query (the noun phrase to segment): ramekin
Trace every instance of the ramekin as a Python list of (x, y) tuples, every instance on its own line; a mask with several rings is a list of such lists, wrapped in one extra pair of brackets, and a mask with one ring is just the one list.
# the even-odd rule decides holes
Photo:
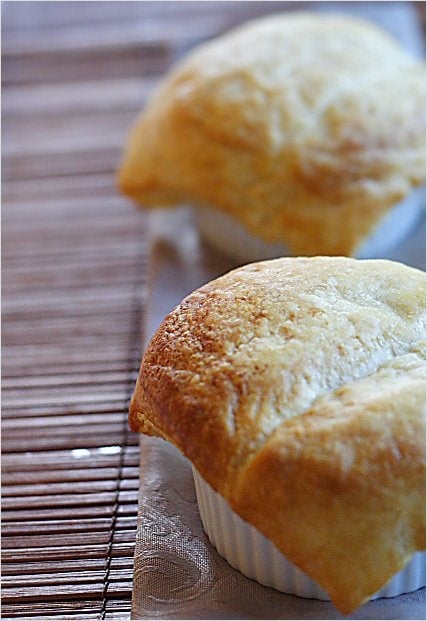
[[(196, 224), (202, 239), (222, 254), (244, 263), (255, 261), (271, 259), (292, 254), (284, 244), (273, 244), (267, 243), (251, 234), (238, 221), (226, 214), (210, 207), (199, 205), (194, 210), (194, 216)], [(369, 237), (362, 243), (355, 254), (356, 258), (380, 258), (394, 248), (406, 238), (415, 226), (425, 208), (425, 188), (417, 188), (404, 200), (395, 205), (381, 220)]]
[[(203, 527), (210, 541), (220, 554), (232, 566), (246, 576), (257, 581), (263, 585), (274, 588), (282, 592), (308, 598), (330, 601), (328, 594), (314, 581), (287, 559), (270, 540), (265, 537), (253, 526), (239, 517), (230, 507), (224, 498), (210, 487), (193, 465), (193, 474), (199, 511)], [(413, 591), (425, 586), (426, 580), (425, 552), (416, 552), (403, 570), (399, 572), (380, 590), (372, 596), (371, 600), (384, 597), (392, 597)]]

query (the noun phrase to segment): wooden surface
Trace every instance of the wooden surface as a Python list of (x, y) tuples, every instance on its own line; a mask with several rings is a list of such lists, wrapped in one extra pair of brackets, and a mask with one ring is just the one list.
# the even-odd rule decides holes
[(114, 176), (124, 138), (132, 120), (161, 75), (193, 45), (251, 17), (290, 7), (307, 7), (309, 3), (264, 2), (2, 2), (3, 151), (3, 391), (2, 456), (3, 482), (2, 619), (126, 619), (130, 615), (134, 545), (137, 515), (138, 457), (137, 437), (127, 429), (127, 409), (140, 359), (145, 306), (149, 243), (145, 213), (137, 211), (116, 192)]

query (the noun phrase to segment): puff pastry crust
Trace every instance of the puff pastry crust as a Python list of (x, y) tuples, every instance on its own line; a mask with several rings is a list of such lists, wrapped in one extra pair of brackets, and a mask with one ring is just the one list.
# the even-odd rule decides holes
[(349, 255), (354, 253), (388, 209), (408, 195), (414, 185), (421, 183), (425, 174), (425, 87), (424, 66), (409, 57), (401, 47), (377, 27), (354, 18), (306, 13), (290, 13), (257, 20), (198, 48), (165, 79), (136, 123), (130, 136), (119, 174), (119, 183), (123, 192), (146, 206), (164, 206), (184, 203), (208, 205), (223, 211), (239, 221), (253, 234), (268, 242), (284, 243), (294, 255)]
[(172, 441), (194, 464), (209, 484), (227, 500), (233, 509), (275, 543), (285, 556), (325, 588), (338, 608), (346, 614), (365, 601), (405, 565), (415, 551), (425, 548), (425, 317), (425, 276), (418, 270), (389, 261), (359, 261), (347, 258), (287, 258), (252, 264), (228, 273), (193, 292), (167, 316), (145, 351), (130, 411), (130, 426), (135, 430)]

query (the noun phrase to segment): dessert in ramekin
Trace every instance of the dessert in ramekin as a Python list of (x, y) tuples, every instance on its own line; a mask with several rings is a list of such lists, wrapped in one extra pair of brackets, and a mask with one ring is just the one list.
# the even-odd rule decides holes
[[(301, 595), (323, 597), (325, 591), (340, 611), (347, 614), (385, 588), (388, 594), (420, 587), (420, 563), (413, 554), (425, 550), (425, 361), (426, 280), (423, 272), (395, 262), (337, 257), (282, 258), (246, 265), (206, 284), (185, 298), (164, 320), (145, 351), (130, 411), (130, 424), (134, 430), (161, 437), (177, 446), (191, 461), (195, 470), (201, 514), (206, 530), (222, 554), (245, 573), (254, 572), (255, 579), (292, 593), (297, 579)], [(318, 585), (316, 593), (306, 591), (307, 582), (286, 569), (283, 556)], [(246, 556), (239, 557), (249, 540), (254, 561), (251, 567)], [(259, 532), (271, 542), (264, 554)], [(281, 571), (285, 582), (274, 582)], [(404, 569), (406, 577), (393, 578)]]
[[(325, 14), (290, 12), (256, 20), (197, 48), (165, 78), (133, 127), (118, 176), (122, 191), (145, 207), (161, 207), (181, 204), (208, 207), (221, 219), (235, 223), (256, 240), (254, 252), (247, 252), (252, 241), (243, 241), (245, 260), (259, 260), (259, 246), (273, 244), (273, 255), (311, 256), (315, 255), (378, 256), (406, 233), (423, 201), (413, 206), (402, 204), (425, 179), (425, 65), (409, 56), (400, 44), (376, 26), (353, 17)], [(396, 219), (392, 230), (380, 230), (389, 216)], [(224, 242), (205, 225), (204, 230), (214, 242)], [(225, 249), (234, 254), (233, 237)]]

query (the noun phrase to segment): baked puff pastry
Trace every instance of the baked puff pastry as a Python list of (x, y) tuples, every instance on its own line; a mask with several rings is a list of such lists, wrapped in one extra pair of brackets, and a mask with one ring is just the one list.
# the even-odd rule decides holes
[(226, 499), (232, 509), (266, 536), (292, 562), (324, 588), (342, 613), (349, 613), (377, 591), (406, 564), (415, 551), (425, 549), (425, 349), (425, 276), (418, 270), (391, 261), (322, 257), (318, 258), (286, 258), (247, 265), (210, 282), (185, 298), (165, 319), (145, 351), (130, 411), (130, 426), (136, 431), (164, 438), (177, 446), (191, 461), (209, 485)]
[(422, 182), (425, 172), (424, 67), (407, 55), (400, 45), (375, 26), (351, 17), (289, 12), (257, 20), (198, 48), (164, 80), (132, 130), (118, 176), (122, 191), (148, 208), (182, 203), (209, 206), (239, 222), (250, 233), (268, 243), (284, 244), (293, 255), (352, 255), (390, 209)]

